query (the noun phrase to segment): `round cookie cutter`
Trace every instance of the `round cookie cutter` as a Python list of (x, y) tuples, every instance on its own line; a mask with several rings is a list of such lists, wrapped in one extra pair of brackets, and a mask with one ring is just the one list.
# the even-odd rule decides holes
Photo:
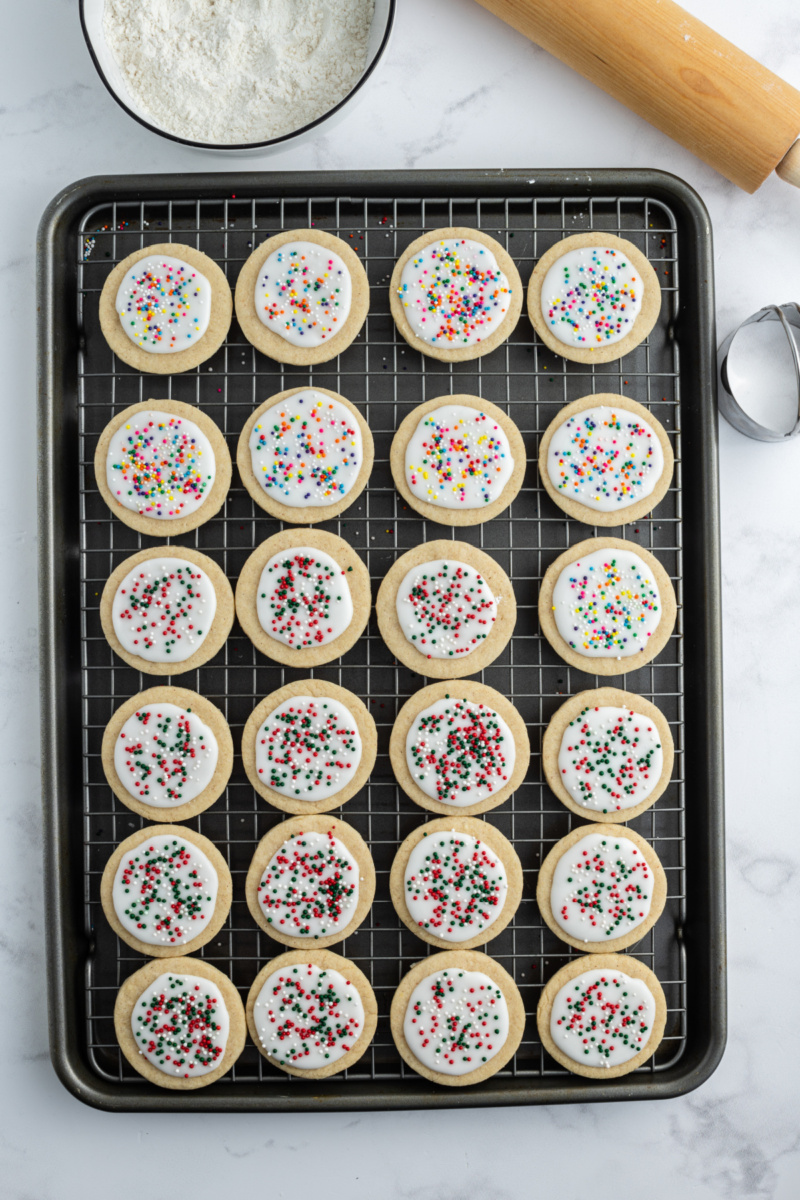
[[(793, 439), (800, 433), (800, 334), (794, 331), (800, 331), (800, 306), (795, 301), (779, 305), (767, 305), (741, 323), (722, 343), (718, 352), (718, 406), (725, 419), (739, 432), (752, 439), (764, 442), (782, 442)], [(778, 431), (763, 425), (753, 419), (741, 406), (735, 396), (728, 375), (728, 359), (731, 347), (740, 331), (747, 326), (767, 321), (780, 321), (791, 350), (795, 373), (798, 412), (793, 428), (787, 431)]]

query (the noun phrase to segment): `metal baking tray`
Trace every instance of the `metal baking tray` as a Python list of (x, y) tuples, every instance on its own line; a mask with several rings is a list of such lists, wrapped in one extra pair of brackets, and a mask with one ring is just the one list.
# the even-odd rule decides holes
[[(697, 1086), (715, 1070), (725, 1043), (723, 806), (717, 437), (713, 388), (715, 340), (710, 226), (705, 208), (687, 184), (659, 172), (512, 171), (213, 174), (94, 178), (75, 183), (54, 199), (43, 217), (39, 235), (40, 523), (43, 800), (51, 1052), (56, 1071), (67, 1088), (87, 1103), (110, 1110), (252, 1111), (476, 1106), (674, 1097)], [(386, 750), (398, 707), (427, 681), (394, 662), (372, 619), (363, 638), (342, 660), (313, 671), (365, 697), (379, 725), (379, 758), (368, 786), (338, 813), (365, 835), (375, 859), (379, 887), (369, 918), (337, 951), (355, 960), (371, 979), (381, 1010), (376, 1038), (365, 1057), (344, 1075), (313, 1084), (285, 1076), (249, 1046), (227, 1077), (190, 1094), (160, 1090), (141, 1080), (118, 1051), (111, 1018), (117, 987), (145, 961), (112, 934), (99, 905), (99, 876), (114, 846), (143, 823), (109, 791), (99, 753), (104, 726), (120, 703), (153, 682), (115, 658), (99, 627), (99, 596), (107, 576), (129, 554), (151, 543), (111, 516), (97, 490), (91, 465), (97, 437), (114, 412), (136, 401), (167, 396), (200, 405), (221, 427), (232, 449), (248, 414), (270, 394), (305, 382), (333, 388), (358, 404), (375, 434), (376, 462), (367, 492), (329, 528), (360, 549), (376, 588), (399, 552), (449, 532), (407, 509), (393, 487), (387, 459), (392, 436), (403, 416), (424, 399), (461, 391), (499, 403), (520, 426), (530, 456), (524, 487), (508, 511), (489, 523), (453, 532), (492, 554), (514, 581), (520, 617), (510, 647), (479, 678), (512, 698), (530, 728), (533, 756), (525, 785), (486, 818), (514, 841), (525, 871), (525, 896), (515, 919), (487, 950), (511, 972), (521, 990), (529, 1017), (520, 1050), (504, 1070), (476, 1088), (456, 1090), (432, 1086), (402, 1064), (391, 1040), (388, 1015), (392, 993), (409, 966), (431, 951), (396, 919), (388, 894), (389, 867), (399, 842), (426, 817), (395, 785)], [(576, 824), (543, 783), (539, 747), (548, 719), (568, 695), (600, 683), (625, 687), (656, 702), (671, 723), (677, 750), (673, 781), (658, 804), (631, 824), (656, 847), (669, 877), (669, 898), (661, 921), (631, 951), (654, 969), (665, 989), (670, 1011), (664, 1041), (651, 1063), (630, 1076), (603, 1083), (572, 1076), (544, 1054), (533, 1019), (542, 984), (574, 953), (544, 927), (534, 901), (537, 868), (549, 849)], [(564, 665), (540, 635), (535, 606), (543, 571), (563, 549), (597, 532), (565, 517), (540, 487), (536, 464), (539, 437), (562, 404), (592, 391), (623, 392), (650, 407), (671, 434), (676, 458), (675, 484), (654, 515), (618, 532), (655, 553), (674, 580), (680, 606), (675, 634), (657, 660), (631, 675), (602, 681)], [(232, 285), (252, 246), (277, 230), (314, 224), (349, 241), (366, 265), (373, 303), (364, 331), (339, 359), (312, 369), (281, 367), (255, 352), (234, 325), (223, 348), (198, 370), (171, 378), (143, 376), (115, 359), (98, 329), (98, 295), (110, 267), (137, 247), (164, 241), (187, 241), (220, 262)], [(661, 319), (646, 343), (618, 363), (593, 367), (565, 362), (540, 345), (525, 314), (507, 344), (471, 363), (442, 364), (408, 349), (390, 319), (387, 286), (395, 258), (423, 231), (442, 226), (479, 227), (505, 244), (526, 281), (538, 256), (564, 235), (592, 229), (622, 234), (648, 253), (665, 292)], [(213, 807), (191, 822), (227, 856), (235, 882), (232, 912), (220, 935), (200, 951), (245, 993), (261, 966), (282, 949), (256, 928), (245, 906), (244, 876), (258, 839), (281, 818), (252, 791), (237, 757), (230, 786)], [(208, 697), (225, 711), (237, 746), (246, 717), (263, 695), (308, 673), (275, 665), (258, 654), (236, 625), (224, 649), (208, 664), (175, 680)], [(251, 548), (279, 529), (235, 482), (222, 513), (177, 543), (198, 547), (218, 562), (233, 584)]]

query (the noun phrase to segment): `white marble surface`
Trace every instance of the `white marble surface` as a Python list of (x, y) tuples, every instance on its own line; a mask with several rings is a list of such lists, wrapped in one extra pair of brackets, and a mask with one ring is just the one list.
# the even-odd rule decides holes
[[(45, 1013), (40, 857), (35, 528), (34, 237), (40, 210), (62, 185), (90, 173), (222, 169), (230, 163), (166, 144), (134, 124), (114, 105), (96, 78), (80, 35), (75, 0), (27, 0), (5, 9), (0, 137), (3, 168), (0, 287), (5, 445), (0, 531), (8, 589), (1, 593), (0, 666), (2, 802), (0, 959), (6, 1014), (0, 1048), (0, 1194), (9, 1200), (177, 1194), (211, 1197), (224, 1193), (443, 1200), (596, 1194), (608, 1182), (617, 1196), (792, 1199), (800, 1193), (798, 1110), (797, 928), (791, 897), (800, 877), (797, 761), (800, 439), (786, 446), (759, 446), (721, 428), (729, 902), (730, 1040), (721, 1068), (699, 1092), (669, 1103), (433, 1114), (206, 1117), (111, 1116), (85, 1109), (62, 1089), (49, 1065)], [(714, 223), (720, 331), (767, 302), (800, 299), (800, 195), (774, 178), (750, 198), (467, 0), (401, 0), (391, 52), (371, 83), (369, 100), (333, 132), (294, 152), (241, 162), (241, 169), (500, 166), (661, 167), (684, 177), (702, 194)], [(688, 7), (800, 87), (800, 14), (795, 0), (688, 0)]]

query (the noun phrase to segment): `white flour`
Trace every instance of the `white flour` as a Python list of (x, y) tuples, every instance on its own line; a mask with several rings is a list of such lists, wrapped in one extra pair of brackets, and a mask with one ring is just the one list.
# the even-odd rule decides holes
[(374, 0), (105, 0), (104, 33), (135, 101), (155, 123), (177, 136), (205, 142), (228, 143), (260, 141), (296, 130), (328, 111), (352, 89), (364, 71)]

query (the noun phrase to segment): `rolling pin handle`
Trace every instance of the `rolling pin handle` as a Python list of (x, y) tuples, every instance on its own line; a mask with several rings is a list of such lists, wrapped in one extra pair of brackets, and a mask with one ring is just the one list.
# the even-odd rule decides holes
[(800, 189), (800, 137), (791, 147), (775, 169), (778, 176), (786, 182)]

